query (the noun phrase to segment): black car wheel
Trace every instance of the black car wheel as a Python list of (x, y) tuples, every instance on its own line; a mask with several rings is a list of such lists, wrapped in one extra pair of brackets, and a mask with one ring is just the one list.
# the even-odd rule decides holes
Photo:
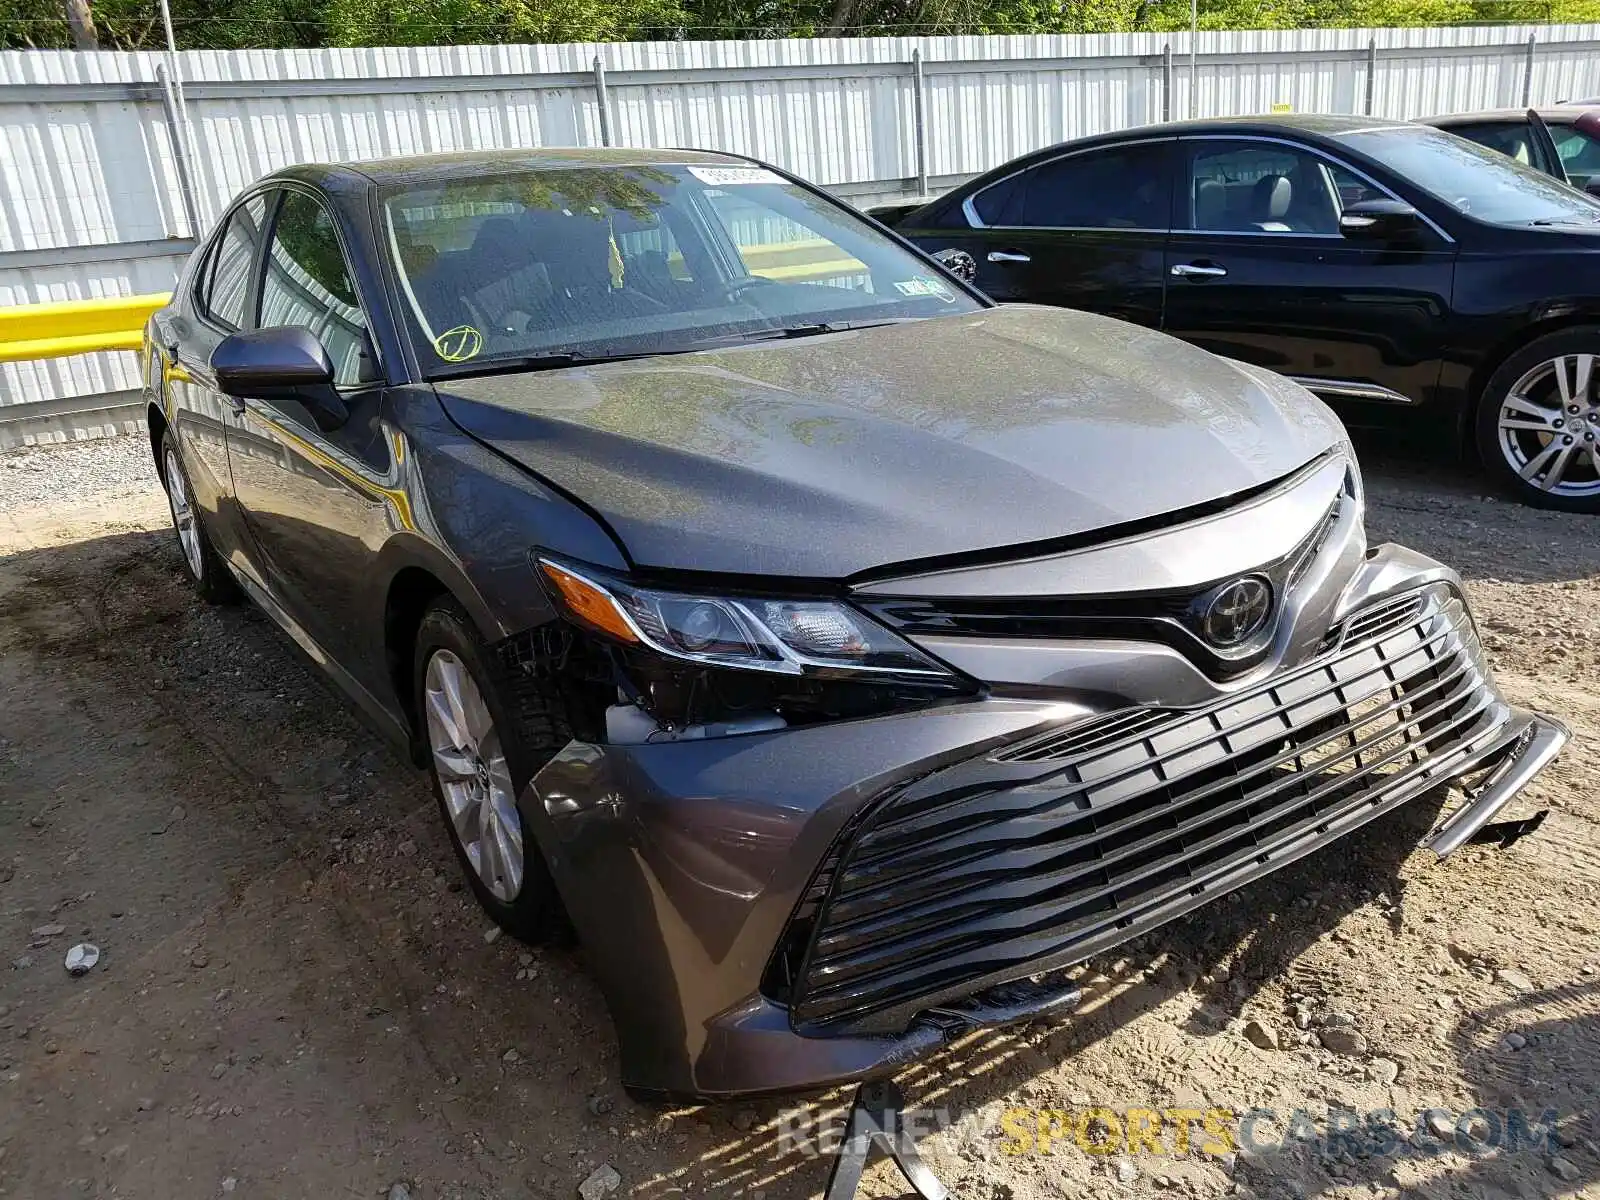
[(1585, 513), (1600, 513), (1600, 328), (1582, 326), (1538, 338), (1509, 357), (1492, 376), (1480, 399), (1476, 416), (1476, 441), (1487, 469), (1515, 498), (1539, 507)]
[(497, 924), (523, 941), (543, 941), (564, 929), (564, 917), (554, 885), (520, 804), (520, 796), (541, 761), (538, 747), (527, 745), (518, 719), (503, 698), (482, 639), (465, 611), (451, 599), (432, 606), (421, 621), (413, 659), (414, 702), (436, 798), (468, 881), (480, 904)]
[(237, 584), (217, 554), (204, 526), (200, 512), (194, 505), (192, 487), (182, 460), (177, 440), (169, 431), (161, 439), (160, 468), (163, 484), (169, 498), (169, 508), (185, 569), (200, 596), (210, 604), (225, 604), (237, 602), (241, 594)]

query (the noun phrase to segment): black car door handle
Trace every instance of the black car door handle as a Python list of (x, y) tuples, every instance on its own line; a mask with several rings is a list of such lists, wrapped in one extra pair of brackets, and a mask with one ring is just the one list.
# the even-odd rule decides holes
[(995, 250), (987, 253), (987, 261), (991, 263), (1031, 263), (1031, 257), (1025, 253), (1009, 250)]
[(1224, 267), (1209, 263), (1188, 263), (1171, 266), (1170, 273), (1173, 277), (1185, 278), (1219, 278), (1227, 276), (1227, 271)]

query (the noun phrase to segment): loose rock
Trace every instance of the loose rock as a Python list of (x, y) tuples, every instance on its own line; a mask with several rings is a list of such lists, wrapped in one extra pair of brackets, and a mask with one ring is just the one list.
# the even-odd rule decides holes
[(396, 1182), (390, 1188), (387, 1195), (387, 1200), (411, 1200), (411, 1194), (407, 1185), (403, 1182)]
[(1384, 1086), (1389, 1086), (1397, 1080), (1400, 1069), (1399, 1064), (1393, 1060), (1382, 1058), (1375, 1058), (1366, 1067), (1367, 1078)]
[(1512, 1031), (1505, 1034), (1501, 1040), (1502, 1047), (1508, 1050), (1516, 1051), (1525, 1047), (1527, 1043), (1526, 1037), (1519, 1033)]
[(614, 1167), (609, 1164), (604, 1164), (589, 1175), (578, 1187), (578, 1193), (582, 1200), (597, 1200), (617, 1190), (621, 1183), (621, 1177)]
[(1494, 971), (1494, 980), (1516, 991), (1527, 991), (1533, 989), (1533, 984), (1526, 974), (1516, 969), (1507, 968)]
[(1574, 1182), (1579, 1178), (1580, 1172), (1577, 1166), (1569, 1160), (1559, 1156), (1552, 1156), (1547, 1162), (1548, 1170), (1564, 1182)]
[(1278, 1035), (1273, 1029), (1258, 1019), (1252, 1019), (1244, 1026), (1244, 1036), (1254, 1045), (1265, 1050), (1273, 1050), (1278, 1048)]
[(1364, 1056), (1368, 1050), (1367, 1040), (1356, 1030), (1345, 1026), (1325, 1028), (1318, 1035), (1322, 1046), (1333, 1053), (1354, 1057)]

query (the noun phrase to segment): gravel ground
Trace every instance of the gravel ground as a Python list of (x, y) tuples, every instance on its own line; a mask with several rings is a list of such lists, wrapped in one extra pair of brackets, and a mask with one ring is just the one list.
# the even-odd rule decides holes
[[(463, 889), (422, 777), (383, 749), (259, 612), (200, 606), (186, 587), (142, 441), (130, 439), (0, 457), (0, 964), (0, 1196), (573, 1198), (581, 1184), (619, 1197), (793, 1200), (822, 1192), (827, 1166), (780, 1136), (834, 1105), (652, 1108), (621, 1095), (609, 1023), (579, 954), (495, 938)], [(1441, 864), (1412, 849), (1450, 793), (1419, 800), (1340, 844), (1089, 966), (1086, 1007), (1068, 1023), (972, 1038), (901, 1077), (909, 1098), (938, 1117), (923, 1149), (960, 1200), (1239, 1195), (1272, 1198), (1600, 1196), (1600, 773), (1588, 748), (1600, 738), (1600, 545), (1593, 519), (1532, 511), (1485, 496), (1477, 478), (1368, 454), (1371, 529), (1461, 568), (1504, 690), (1571, 723), (1576, 741), (1515, 808), (1551, 810), (1542, 831), (1507, 851), (1474, 847)], [(1172, 1109), (1270, 1110), (1261, 1149), (1243, 1154), (1200, 1134), (1183, 1149), (1172, 1134)], [(1537, 1149), (1450, 1143), (1451, 1121), (1480, 1138), (1512, 1108), (1550, 1117)], [(1341, 1113), (1396, 1112), (1407, 1138), (1388, 1148), (1325, 1137)], [(1160, 1151), (1105, 1138), (1134, 1108), (1165, 1112)], [(99, 945), (101, 963), (80, 980), (61, 969), (66, 948), (83, 939)], [(862, 1183), (867, 1196), (899, 1196), (905, 1186), (880, 1162)], [(1296, 1111), (1321, 1141), (1282, 1137)]]
[(64, 497), (99, 497), (105, 499), (147, 490), (154, 483), (155, 475), (149, 444), (144, 438), (128, 436), (0, 452), (0, 514), (56, 504)]

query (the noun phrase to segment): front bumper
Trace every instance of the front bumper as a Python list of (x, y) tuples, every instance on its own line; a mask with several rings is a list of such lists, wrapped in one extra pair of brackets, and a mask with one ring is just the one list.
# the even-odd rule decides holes
[(1303, 856), (1446, 781), (1484, 776), (1473, 796), (1423, 842), (1442, 856), (1467, 840), (1557, 753), (1567, 734), (1555, 721), (1508, 706), (1493, 685), (1454, 573), (1403, 548), (1383, 545), (1364, 557), (1319, 611), (1319, 641), (1292, 659), (1198, 697), (1194, 680), (1172, 681), (1172, 651), (1150, 646), (1151, 670), (1125, 670), (1125, 691), (1108, 684), (1103, 662), (1084, 667), (1094, 686), (1074, 690), (1070, 674), (1029, 695), (1004, 695), (913, 713), (722, 739), (622, 746), (573, 743), (534, 778), (523, 800), (618, 1028), (624, 1083), (647, 1091), (708, 1098), (816, 1089), (891, 1071), (976, 1027), (1032, 1017), (1073, 1003), (1061, 970), (1188, 912)]

